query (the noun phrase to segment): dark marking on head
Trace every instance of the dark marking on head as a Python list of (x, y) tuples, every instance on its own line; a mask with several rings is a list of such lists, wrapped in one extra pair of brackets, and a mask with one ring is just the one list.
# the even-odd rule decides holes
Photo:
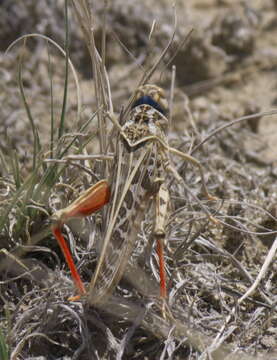
[(145, 95), (136, 100), (132, 106), (132, 108), (135, 108), (136, 106), (143, 105), (149, 105), (164, 115), (165, 115), (166, 111), (163, 107), (150, 96), (149, 95)]

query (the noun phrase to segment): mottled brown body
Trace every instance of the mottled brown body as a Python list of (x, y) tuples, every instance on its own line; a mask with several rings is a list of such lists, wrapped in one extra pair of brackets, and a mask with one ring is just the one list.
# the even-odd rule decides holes
[[(204, 192), (208, 199), (212, 200), (216, 199), (208, 193), (201, 164), (193, 157), (169, 146), (167, 140), (168, 121), (165, 115), (167, 110), (167, 102), (164, 96), (163, 90), (153, 85), (144, 85), (137, 90), (136, 95), (132, 108), (127, 116), (127, 120), (122, 128), (114, 118), (110, 118), (119, 130), (116, 148), (116, 156), (109, 181), (105, 180), (100, 181), (82, 194), (70, 205), (54, 214), (52, 230), (62, 249), (76, 285), (81, 295), (87, 294), (73, 261), (72, 257), (61, 232), (61, 228), (65, 221), (73, 217), (81, 217), (89, 215), (104, 205), (110, 200), (108, 210), (105, 211), (104, 222), (106, 229), (96, 270), (91, 282), (88, 295), (90, 303), (96, 303), (103, 302), (111, 294), (121, 278), (131, 255), (144, 213), (145, 205), (151, 194), (155, 199), (155, 225), (153, 229), (153, 234), (156, 240), (159, 260), (160, 282), (160, 294), (163, 299), (167, 297), (166, 284), (166, 278), (163, 252), (169, 195), (165, 180), (166, 173), (170, 172), (178, 182), (183, 180), (174, 167), (170, 165), (169, 153), (175, 154), (198, 167)], [(216, 221), (207, 210), (203, 207), (208, 217), (216, 223)]]
[[(166, 148), (167, 140), (166, 133), (168, 125), (168, 120), (164, 115), (149, 104), (139, 104), (130, 111), (127, 121), (123, 127), (118, 139), (115, 163), (115, 168), (110, 182), (111, 186), (111, 202), (106, 215), (108, 227), (105, 234), (103, 245), (95, 274), (93, 278), (89, 297), (91, 303), (102, 301), (111, 293), (121, 278), (132, 252), (143, 215), (146, 201), (150, 195), (158, 192), (162, 176), (165, 172), (169, 160)], [(146, 95), (151, 97), (162, 109), (166, 110), (167, 104), (161, 89), (151, 85), (146, 85), (138, 89), (136, 100)]]

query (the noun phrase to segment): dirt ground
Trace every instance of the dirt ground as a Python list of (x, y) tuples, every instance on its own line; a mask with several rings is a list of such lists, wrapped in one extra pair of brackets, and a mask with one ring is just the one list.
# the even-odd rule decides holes
[[(106, 64), (114, 110), (118, 116), (135, 90), (143, 73), (153, 65), (168, 43), (173, 33), (176, 13), (176, 32), (169, 49), (153, 75), (151, 82), (163, 88), (169, 98), (172, 78), (172, 65), (177, 69), (168, 138), (171, 146), (196, 157), (204, 167), (209, 191), (218, 200), (208, 202), (201, 193), (200, 176), (196, 169), (174, 155), (171, 160), (190, 189), (185, 188), (168, 176), (167, 182), (171, 198), (166, 234), (165, 258), (168, 283), (168, 316), (164, 319), (160, 310), (158, 297), (159, 281), (155, 251), (151, 244), (153, 221), (153, 205), (149, 204), (126, 275), (107, 304), (98, 307), (89, 305), (84, 301), (73, 303), (66, 300), (74, 290), (64, 259), (49, 230), (49, 218), (57, 204), (53, 194), (61, 191), (56, 183), (48, 199), (31, 198), (27, 190), (24, 199), (32, 208), (43, 209), (38, 216), (22, 213), (19, 205), (11, 200), (31, 173), (33, 164), (34, 133), (25, 109), (19, 87), (19, 64), (22, 63), (22, 82), (33, 120), (39, 134), (44, 159), (48, 158), (52, 114), (56, 125), (62, 111), (65, 77), (65, 58), (53, 45), (38, 37), (29, 38), (25, 45), (20, 41), (5, 53), (10, 44), (24, 34), (38, 33), (48, 37), (63, 47), (65, 42), (64, 1), (3, 0), (0, 6), (0, 109), (1, 158), (0, 181), (1, 248), (10, 253), (0, 253), (0, 328), (12, 359), (266, 359), (277, 359), (276, 270), (276, 253), (257, 288), (245, 300), (240, 301), (260, 273), (266, 258), (276, 242), (277, 222), (277, 114), (251, 117), (222, 130), (207, 139), (215, 130), (241, 117), (277, 109), (277, 0), (230, 1), (224, 0), (178, 0), (174, 8), (169, 0), (148, 1), (116, 0), (108, 2), (106, 17)], [(70, 40), (69, 55), (76, 70), (82, 95), (81, 117), (77, 119), (77, 96), (76, 85), (70, 69), (69, 74), (64, 146), (96, 110), (96, 97), (93, 84), (91, 61), (83, 37), (81, 28), (70, 5), (69, 18)], [(85, 223), (73, 223), (66, 231), (83, 279), (89, 283), (97, 262), (97, 245), (101, 240), (98, 232), (92, 229), (102, 220), (100, 215)], [(68, 166), (58, 180), (78, 189), (90, 185), (84, 170)], [(96, 46), (101, 49), (104, 9), (102, 2), (92, 2), (93, 26)], [(91, 121), (90, 129), (79, 135), (80, 142), (92, 137), (86, 148), (87, 153), (96, 154), (100, 152), (96, 119)], [(203, 208), (208, 210), (218, 222), (210, 222)], [(69, 187), (63, 199), (66, 205), (72, 195)], [(18, 178), (12, 174), (18, 160)], [(52, 75), (52, 103), (50, 94), (51, 84), (49, 71)], [(35, 189), (40, 180), (41, 173), (33, 184)], [(96, 165), (92, 170), (98, 175)]]

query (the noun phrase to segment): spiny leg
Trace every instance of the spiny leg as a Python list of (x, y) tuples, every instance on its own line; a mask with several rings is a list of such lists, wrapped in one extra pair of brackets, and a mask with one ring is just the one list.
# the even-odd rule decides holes
[(60, 226), (55, 226), (54, 224), (51, 228), (52, 232), (56, 239), (63, 253), (69, 268), (71, 272), (71, 275), (74, 281), (75, 285), (78, 290), (80, 295), (85, 295), (86, 293), (85, 287), (81, 279), (77, 269), (72, 258), (72, 257), (71, 253), (63, 236), (61, 231)]
[(166, 186), (163, 182), (160, 186), (158, 191), (155, 196), (155, 219), (154, 236), (156, 240), (157, 244), (157, 252), (159, 259), (160, 288), (160, 295), (162, 299), (166, 299), (167, 295), (166, 282), (166, 276), (164, 258), (164, 254), (163, 247), (164, 249), (165, 231), (165, 225), (167, 217), (167, 209), (169, 201), (169, 193)]
[(167, 217), (167, 209), (169, 201), (169, 193), (166, 186), (163, 181), (160, 186), (158, 191), (155, 196), (155, 219), (154, 236), (156, 240), (157, 246), (157, 252), (159, 260), (160, 289), (160, 297), (162, 301), (162, 309), (161, 309), (163, 317), (166, 318), (166, 314), (165, 311), (167, 294), (166, 279), (165, 263), (164, 258), (164, 251), (165, 229), (165, 225)]
[(63, 253), (69, 268), (71, 272), (72, 277), (80, 295), (86, 294), (86, 290), (77, 270), (75, 265), (70, 251), (64, 238), (62, 234), (61, 229), (64, 223), (68, 220), (72, 218), (80, 217), (84, 217), (90, 215), (98, 210), (109, 201), (110, 195), (110, 189), (107, 180), (101, 180), (85, 191), (71, 204), (67, 207), (56, 212), (52, 217), (53, 222), (51, 228), (52, 232), (56, 239)]

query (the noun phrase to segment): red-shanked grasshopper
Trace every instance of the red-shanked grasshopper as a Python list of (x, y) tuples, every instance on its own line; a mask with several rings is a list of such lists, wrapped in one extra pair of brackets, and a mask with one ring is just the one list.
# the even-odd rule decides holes
[(166, 285), (163, 252), (169, 195), (166, 183), (166, 176), (168, 172), (172, 173), (177, 181), (182, 181), (181, 177), (170, 163), (169, 153), (177, 155), (197, 166), (200, 172), (204, 192), (208, 199), (215, 199), (208, 193), (205, 183), (202, 168), (199, 162), (189, 155), (170, 147), (167, 140), (168, 120), (166, 116), (168, 106), (162, 89), (152, 85), (144, 85), (138, 88), (130, 111), (126, 116), (127, 120), (122, 127), (116, 120), (111, 119), (119, 131), (114, 168), (109, 180), (102, 180), (85, 192), (68, 207), (54, 214), (52, 230), (62, 248), (76, 284), (81, 295), (86, 292), (83, 284), (80, 279), (61, 233), (60, 228), (65, 221), (73, 217), (87, 216), (100, 208), (110, 200), (109, 206), (105, 214), (107, 226), (97, 267), (90, 286), (89, 299), (91, 303), (103, 301), (113, 290), (121, 278), (131, 255), (146, 205), (152, 195), (155, 199), (155, 224), (153, 232), (157, 242), (157, 252), (159, 257), (160, 277), (160, 291), (161, 297), (166, 298)]

